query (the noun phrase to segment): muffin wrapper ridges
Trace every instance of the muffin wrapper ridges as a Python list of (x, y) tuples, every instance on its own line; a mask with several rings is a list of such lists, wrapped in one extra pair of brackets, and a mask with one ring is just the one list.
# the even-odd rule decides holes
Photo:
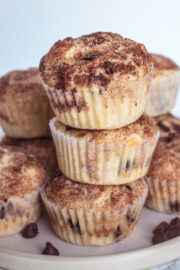
[(43, 84), (48, 96), (55, 114), (59, 121), (65, 124), (76, 128), (87, 129), (110, 129), (119, 128), (127, 125), (136, 121), (143, 113), (147, 102), (149, 85), (151, 76), (151, 71), (143, 78), (137, 81), (130, 81), (121, 89), (116, 89), (111, 93), (105, 90), (97, 89), (86, 91), (64, 91), (60, 89), (59, 90), (49, 87), (42, 81)]
[(35, 222), (38, 218), (40, 214), (41, 207), (40, 196), (40, 187), (39, 189), (29, 194), (27, 194), (23, 197), (12, 197), (6, 200), (0, 200), (0, 237), (11, 235), (20, 232), (23, 228), (23, 227), (32, 222)]
[(159, 136), (159, 130), (152, 138), (144, 139), (136, 134), (130, 136), (125, 144), (120, 142), (118, 143), (98, 143), (94, 140), (90, 142), (83, 138), (75, 138), (62, 132), (56, 130), (54, 124), (57, 118), (53, 118), (50, 122), (50, 127), (56, 150), (58, 162), (60, 169), (64, 175), (72, 180), (85, 183), (104, 185), (115, 185), (127, 183), (139, 179), (145, 175), (149, 167), (152, 155), (156, 146)]
[(45, 102), (41, 101), (37, 101), (33, 103), (29, 104), (28, 101), (23, 104), (18, 104), (18, 102), (12, 103), (4, 102), (0, 102), (0, 122), (3, 129), (6, 135), (11, 137), (18, 138), (28, 138), (45, 137), (50, 136), (49, 125), (48, 127), (49, 120), (53, 117), (53, 113), (50, 106), (47, 101)]
[(146, 202), (146, 206), (156, 211), (173, 214), (174, 213), (180, 214), (180, 181), (175, 181), (171, 180), (171, 181), (164, 179), (165, 180), (154, 179), (149, 176), (148, 175), (145, 179), (148, 185), (148, 189), (149, 189), (147, 198)]
[(157, 79), (153, 79), (151, 82), (150, 86), (149, 95), (147, 106), (145, 112), (149, 115), (154, 117), (160, 115), (167, 113), (174, 107), (180, 83), (180, 71), (170, 75), (161, 77), (157, 77)]
[(110, 244), (120, 240), (129, 235), (133, 231), (138, 220), (146, 198), (147, 194), (147, 186), (144, 181), (145, 185), (143, 195), (136, 200), (134, 204), (128, 204), (124, 209), (107, 211), (102, 211), (102, 212), (91, 209), (85, 209), (82, 204), (82, 209), (70, 208), (62, 208), (58, 205), (50, 201), (45, 194), (44, 190), (41, 191), (41, 196), (46, 208), (51, 221), (51, 224), (56, 234), (61, 238), (65, 240), (74, 244), (83, 245), (89, 245), (100, 246)]

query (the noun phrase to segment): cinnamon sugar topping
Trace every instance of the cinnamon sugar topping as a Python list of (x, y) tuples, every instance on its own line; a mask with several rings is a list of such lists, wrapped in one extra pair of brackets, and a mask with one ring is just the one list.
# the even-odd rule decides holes
[(118, 80), (122, 81), (125, 79), (136, 79), (144, 76), (151, 71), (152, 62), (151, 55), (147, 53), (144, 45), (135, 42), (129, 39), (124, 38), (118, 34), (99, 32), (80, 37), (75, 39), (71, 38), (66, 38), (66, 39), (57, 41), (46, 55), (41, 59), (40, 66), (41, 77), (48, 86), (64, 90), (73, 90), (85, 87), (91, 88), (92, 87), (99, 86), (105, 89), (109, 89), (112, 79), (114, 81)]

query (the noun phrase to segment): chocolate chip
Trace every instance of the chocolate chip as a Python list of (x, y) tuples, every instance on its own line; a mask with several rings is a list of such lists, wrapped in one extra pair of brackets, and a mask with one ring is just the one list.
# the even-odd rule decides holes
[(24, 228), (21, 232), (22, 236), (25, 238), (32, 238), (36, 237), (38, 233), (39, 233), (37, 224), (35, 223), (31, 223), (26, 226)]
[(115, 237), (115, 238), (119, 238), (119, 237), (122, 233), (119, 225), (118, 225), (116, 230)]
[(128, 213), (127, 216), (126, 216), (128, 221), (132, 223), (133, 222), (135, 221), (135, 217), (134, 216), (130, 216)]
[(94, 60), (95, 59), (100, 57), (102, 55), (98, 54), (94, 55), (89, 55), (87, 54), (83, 59), (83, 60), (90, 61)]
[(173, 139), (172, 136), (169, 136), (165, 138), (165, 141), (168, 143), (172, 142)]
[(166, 222), (161, 222), (153, 231), (154, 234), (160, 232), (164, 232), (168, 230), (168, 223)]
[(158, 122), (157, 124), (163, 131), (168, 132), (170, 131), (170, 128), (165, 125), (161, 122)]
[(99, 93), (100, 96), (102, 94), (102, 90), (100, 88)]
[(80, 226), (78, 221), (77, 220), (76, 224), (73, 224), (72, 220), (70, 219), (68, 219), (68, 222), (72, 230), (77, 233), (81, 234), (81, 231)]
[(44, 255), (50, 255), (59, 256), (60, 254), (58, 250), (56, 250), (58, 249), (54, 247), (50, 242), (46, 242), (46, 246), (42, 253)]
[(126, 188), (130, 190), (131, 192), (132, 190), (132, 188), (128, 185), (126, 185)]
[(172, 123), (172, 128), (173, 126), (174, 131), (176, 131), (176, 133), (180, 133), (180, 125), (178, 125), (174, 123)]
[(157, 244), (173, 238), (177, 236), (180, 236), (180, 217), (179, 219), (178, 217), (171, 220), (170, 224), (169, 224), (166, 222), (162, 222), (154, 229), (153, 234), (152, 242), (153, 244)]
[(129, 159), (126, 164), (126, 170), (127, 172), (130, 168), (130, 164), (131, 166)]
[(180, 205), (177, 201), (173, 203), (170, 203), (169, 205), (172, 212), (176, 212), (180, 211)]
[(5, 210), (4, 206), (2, 206), (0, 212), (0, 219), (4, 219), (5, 215)]
[(169, 226), (168, 235), (169, 239), (171, 239), (180, 235), (180, 218), (177, 217), (175, 218), (170, 222)]
[(152, 239), (152, 243), (155, 244), (157, 244), (168, 240), (168, 233), (159, 232), (159, 233), (154, 235)]

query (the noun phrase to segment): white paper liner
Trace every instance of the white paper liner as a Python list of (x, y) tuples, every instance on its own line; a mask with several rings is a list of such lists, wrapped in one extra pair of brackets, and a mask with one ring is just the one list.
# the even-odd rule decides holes
[(179, 71), (167, 76), (160, 76), (151, 80), (150, 88), (147, 106), (145, 112), (149, 115), (154, 117), (160, 115), (167, 113), (174, 107), (179, 87), (180, 83), (180, 71)]
[(172, 214), (176, 214), (174, 213), (180, 214), (180, 182), (177, 178), (177, 180), (178, 181), (162, 179), (164, 180), (156, 179), (151, 178), (153, 177), (147, 176), (149, 177), (145, 177), (145, 181), (147, 182), (149, 191), (148, 190), (148, 194), (146, 202), (146, 206), (156, 211), (161, 212)]
[(99, 89), (94, 89), (94, 91), (64, 91), (60, 89), (55, 89), (50, 87), (42, 81), (43, 84), (48, 96), (53, 110), (55, 114), (59, 121), (65, 124), (76, 128), (87, 129), (110, 129), (119, 128), (127, 125), (136, 121), (143, 113), (145, 109), (147, 101), (149, 85), (151, 77), (151, 71), (143, 78), (137, 81), (127, 81), (124, 87), (120, 89), (115, 89), (111, 94), (107, 91)]
[(56, 150), (59, 167), (63, 174), (70, 179), (76, 181), (84, 183), (104, 185), (118, 185), (134, 181), (142, 177), (146, 174), (150, 164), (151, 158), (157, 143), (159, 136), (159, 131), (150, 138), (145, 139), (136, 134), (133, 134), (127, 138), (126, 143), (119, 142), (113, 143), (114, 142), (106, 143), (99, 143), (94, 140), (90, 142), (86, 141), (86, 138), (75, 138), (56, 129), (54, 125), (58, 118), (53, 118), (50, 122), (50, 128), (55, 146)]
[(61, 208), (61, 206), (53, 202), (48, 199), (45, 193), (45, 188), (41, 190), (41, 196), (44, 203), (47, 211), (50, 218), (51, 224), (56, 234), (61, 238), (65, 240), (74, 244), (83, 245), (101, 246), (113, 243), (122, 239), (132, 233), (139, 219), (140, 214), (147, 196), (147, 186), (144, 181), (144, 191), (141, 197), (136, 200), (133, 205), (130, 203), (123, 209), (107, 211), (102, 211), (102, 212), (91, 209), (79, 208), (81, 209), (71, 208)]

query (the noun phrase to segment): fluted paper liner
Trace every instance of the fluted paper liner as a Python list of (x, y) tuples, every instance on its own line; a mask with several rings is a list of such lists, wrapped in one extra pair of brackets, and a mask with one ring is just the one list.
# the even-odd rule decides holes
[(117, 210), (105, 211), (100, 212), (93, 209), (86, 209), (82, 207), (78, 209), (74, 208), (61, 208), (61, 206), (53, 202), (48, 199), (45, 193), (45, 188), (41, 190), (41, 196), (44, 203), (47, 211), (50, 218), (51, 224), (55, 232), (60, 238), (65, 240), (74, 244), (83, 245), (101, 246), (113, 243), (122, 239), (126, 237), (131, 234), (135, 227), (137, 223), (147, 195), (147, 186), (144, 181), (144, 191), (141, 197), (136, 200), (133, 204), (129, 203), (125, 208)]
[(147, 206), (152, 209), (159, 212), (170, 213), (175, 213), (180, 214), (180, 181), (170, 180), (163, 179), (163, 180), (158, 179), (154, 179), (149, 176), (148, 175), (145, 179), (148, 185), (148, 194), (146, 202), (146, 206)]
[(136, 134), (133, 134), (127, 138), (126, 143), (122, 143), (121, 140), (117, 143), (110, 142), (108, 143), (99, 143), (93, 139), (90, 143), (84, 138), (75, 138), (56, 129), (54, 124), (57, 119), (53, 118), (50, 122), (50, 128), (55, 146), (56, 150), (59, 167), (63, 174), (70, 179), (76, 181), (84, 183), (103, 185), (117, 185), (132, 182), (142, 177), (146, 174), (150, 164), (151, 158), (157, 143), (159, 136), (159, 132), (150, 138), (145, 139)]
[(6, 200), (0, 200), (0, 237), (2, 237), (15, 234), (19, 232), (23, 229), (23, 227), (32, 222), (35, 222), (38, 218), (40, 214), (41, 207), (40, 198), (40, 188), (38, 188), (38, 189), (29, 194), (24, 195), (26, 196), (20, 197), (14, 196)]
[(173, 107), (174, 107), (180, 83), (180, 71), (179, 71), (167, 76), (160, 76), (156, 78), (152, 79), (150, 86), (148, 102), (147, 101), (147, 106), (145, 112), (149, 115), (154, 117), (157, 116), (170, 112)]
[(115, 89), (110, 93), (107, 91), (99, 89), (76, 91), (64, 91), (60, 89), (59, 90), (49, 87), (42, 81), (43, 84), (49, 98), (53, 111), (60, 122), (72, 127), (84, 129), (113, 129), (122, 127), (134, 122), (143, 114), (147, 102), (149, 85), (151, 76), (151, 71), (143, 78), (137, 81), (127, 81), (124, 87), (120, 86), (120, 89)]
[(28, 101), (20, 104), (17, 102), (11, 103), (0, 101), (0, 123), (2, 127), (5, 134), (10, 137), (19, 138), (30, 138), (45, 137), (50, 136), (49, 125), (48, 126), (49, 121), (53, 116), (52, 110), (48, 102), (39, 101), (29, 104)]

